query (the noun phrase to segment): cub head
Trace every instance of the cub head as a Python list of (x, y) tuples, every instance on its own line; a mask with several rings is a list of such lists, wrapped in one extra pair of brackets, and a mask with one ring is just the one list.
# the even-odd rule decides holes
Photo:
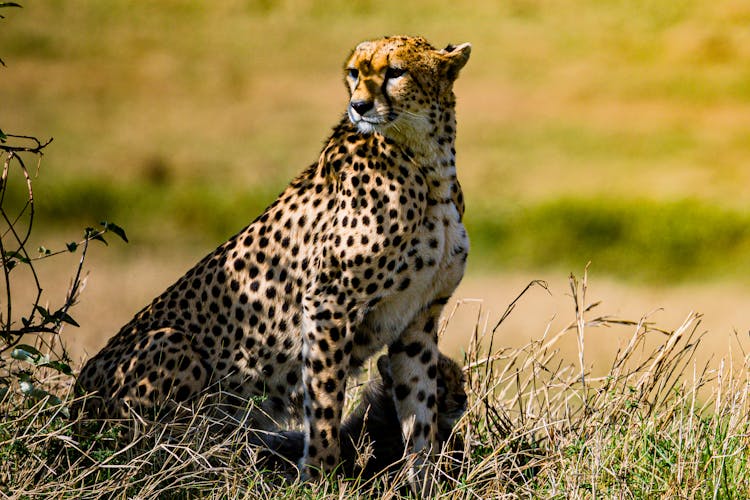
[(466, 409), (467, 403), (467, 397), (465, 389), (465, 379), (463, 371), (460, 365), (450, 358), (441, 353), (438, 362), (437, 392), (438, 414), (440, 419), (454, 423), (462, 416)]
[(470, 58), (471, 45), (467, 43), (456, 46), (450, 45), (438, 51), (424, 39), (419, 37), (397, 36), (359, 43), (345, 63), (345, 79), (350, 95), (348, 110), (349, 119), (363, 133), (379, 132), (387, 135), (391, 132), (408, 135), (429, 133), (435, 126), (440, 115), (442, 102), (453, 104), (452, 86), (460, 70)]

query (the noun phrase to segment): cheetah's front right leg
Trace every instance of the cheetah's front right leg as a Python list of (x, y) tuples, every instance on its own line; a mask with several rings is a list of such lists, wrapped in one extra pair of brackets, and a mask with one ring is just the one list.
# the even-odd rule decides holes
[(348, 367), (352, 344), (348, 334), (346, 316), (333, 299), (310, 299), (305, 302), (305, 320), (303, 324), (303, 354), (302, 379), (304, 386), (304, 420), (305, 442), (304, 453), (299, 464), (304, 478), (319, 476), (321, 472), (330, 473), (339, 462), (340, 456), (339, 432), (344, 404)]
[(433, 454), (437, 451), (437, 363), (439, 355), (437, 344), (437, 326), (445, 300), (436, 300), (433, 304), (422, 310), (395, 342), (390, 345), (388, 354), (393, 378), (393, 398), (401, 422), (403, 436), (408, 450), (417, 454), (410, 475), (410, 481), (417, 492), (429, 496), (433, 487), (431, 472), (425, 467), (429, 464)]

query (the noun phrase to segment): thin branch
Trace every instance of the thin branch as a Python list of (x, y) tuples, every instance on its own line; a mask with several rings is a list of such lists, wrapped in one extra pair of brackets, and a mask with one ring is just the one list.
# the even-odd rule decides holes
[[(20, 237), (15, 228), (15, 223), (10, 220), (5, 210), (0, 207), (0, 213), (8, 225), (8, 230), (12, 233), (18, 244), (18, 249), (15, 253), (21, 253), (28, 264), (29, 271), (32, 273), (37, 292), (35, 300), (34, 300), (31, 313), (27, 319), (30, 323), (36, 314), (37, 306), (41, 298), (42, 290), (38, 275), (33, 265), (30, 264), (31, 257), (26, 249), (26, 245), (30, 237), (33, 226), (33, 222), (35, 213), (33, 199), (33, 190), (30, 176), (24, 162), (19, 155), (10, 152), (9, 157), (15, 158), (19, 164), (26, 180), (28, 192), (28, 201), (27, 206), (30, 208), (28, 226), (24, 235)], [(7, 279), (10, 272), (6, 264), (5, 254), (3, 253), (4, 272)], [(12, 320), (10, 313), (6, 319), (7, 323), (7, 328), (11, 328)], [(8, 302), (10, 307), (10, 296)], [(47, 144), (39, 146), (43, 147)], [(35, 141), (40, 144), (38, 140)]]
[[(9, 328), (10, 327), (12, 316), (12, 299), (10, 278), (5, 249), (1, 237), (0, 240), (0, 259), (2, 259), (7, 303), (6, 308), (6, 317), (5, 322)], [(2, 201), (4, 198), (7, 187), (7, 182), (10, 163), (15, 153), (9, 153), (5, 159), (2, 175), (2, 185), (0, 188), (0, 211), (2, 208)], [(6, 336), (6, 341), (10, 343), (11, 337), (6, 335), (5, 330), (2, 335)]]
[(77, 301), (79, 293), (80, 279), (82, 270), (86, 256), (90, 239), (87, 237), (84, 241), (80, 260), (77, 267), (75, 276), (70, 287), (64, 304), (61, 310), (63, 314), (67, 314), (67, 312)]
[(8, 152), (26, 152), (34, 154), (43, 155), (43, 151), (54, 139), (52, 137), (45, 142), (41, 142), (38, 138), (30, 136), (6, 134), (6, 138), (12, 138), (33, 141), (36, 146), (14, 146), (6, 144), (0, 144), (0, 150)]

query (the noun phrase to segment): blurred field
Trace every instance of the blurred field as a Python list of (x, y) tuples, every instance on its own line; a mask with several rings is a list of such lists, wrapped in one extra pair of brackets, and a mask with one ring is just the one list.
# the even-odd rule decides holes
[[(459, 172), (468, 203), (467, 221), (473, 245), (467, 289), (499, 311), (531, 277), (561, 281), (564, 295), (564, 276), (591, 261), (594, 274), (614, 277), (611, 307), (638, 296), (629, 320), (668, 304), (679, 317), (691, 310), (715, 311), (717, 334), (747, 330), (750, 320), (741, 314), (748, 293), (742, 284), (750, 269), (750, 211), (746, 200), (750, 176), (750, 4), (742, 0), (649, 2), (644, 0), (573, 1), (529, 0), (458, 2), (285, 1), (157, 2), (37, 0), (6, 12), (0, 24), (0, 55), (9, 67), (0, 70), (0, 126), (5, 132), (54, 137), (35, 185), (39, 211), (37, 238), (50, 246), (74, 229), (108, 219), (126, 227), (132, 244), (91, 255), (92, 278), (81, 307), (88, 346), (98, 346), (139, 307), (211, 248), (252, 219), (298, 171), (316, 158), (320, 145), (347, 103), (339, 65), (359, 40), (394, 33), (422, 34), (437, 45), (472, 41), (472, 58), (457, 83), (459, 129), (458, 148)], [(548, 315), (535, 316), (522, 314), (528, 332), (542, 333)]]

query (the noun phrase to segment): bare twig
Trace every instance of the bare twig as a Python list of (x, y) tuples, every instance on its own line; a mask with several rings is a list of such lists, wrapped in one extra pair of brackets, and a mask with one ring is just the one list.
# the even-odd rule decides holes
[(40, 141), (37, 137), (21, 135), (6, 134), (6, 137), (11, 138), (25, 140), (33, 142), (35, 146), (17, 146), (1, 143), (0, 144), (0, 150), (8, 152), (24, 152), (33, 154), (42, 155), (44, 149), (55, 139), (51, 138), (44, 142)]

